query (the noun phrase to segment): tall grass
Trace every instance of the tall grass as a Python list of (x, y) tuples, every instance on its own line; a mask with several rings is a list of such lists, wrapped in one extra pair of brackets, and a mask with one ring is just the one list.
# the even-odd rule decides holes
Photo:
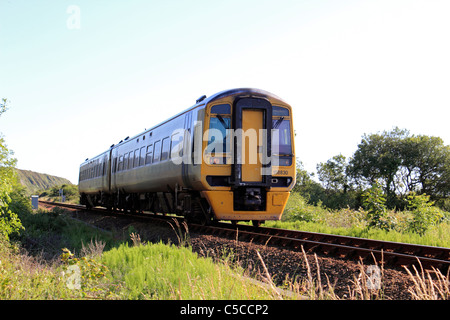
[(160, 243), (141, 245), (130, 247), (127, 243), (103, 253), (101, 260), (109, 269), (114, 278), (124, 281), (124, 298), (129, 299), (272, 299), (274, 294), (249, 281), (242, 277), (242, 271), (238, 272), (223, 264), (216, 264), (209, 258), (200, 258), (189, 248)]

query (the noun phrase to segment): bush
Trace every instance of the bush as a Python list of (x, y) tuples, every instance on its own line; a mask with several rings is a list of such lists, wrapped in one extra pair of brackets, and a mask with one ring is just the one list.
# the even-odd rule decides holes
[(411, 212), (413, 217), (409, 222), (409, 230), (417, 233), (423, 235), (432, 225), (436, 225), (442, 220), (444, 216), (442, 212), (439, 208), (433, 206), (434, 202), (429, 200), (430, 196), (425, 194), (419, 195), (413, 192), (407, 197), (408, 204), (408, 208)]
[(394, 225), (392, 221), (389, 221), (387, 214), (386, 199), (381, 189), (378, 184), (374, 184), (370, 189), (363, 193), (363, 203), (364, 207), (367, 211), (368, 225), (369, 228), (374, 227), (384, 230), (388, 230), (393, 229)]

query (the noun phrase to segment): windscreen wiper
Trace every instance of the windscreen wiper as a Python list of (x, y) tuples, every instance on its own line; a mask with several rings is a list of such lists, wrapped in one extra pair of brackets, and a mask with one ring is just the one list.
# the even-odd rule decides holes
[(272, 129), (277, 129), (281, 123), (284, 119), (284, 117), (280, 117), (282, 118), (279, 118), (275, 124), (274, 124)]
[(216, 116), (219, 120), (225, 129), (229, 129), (226, 123), (221, 115), (217, 114)]

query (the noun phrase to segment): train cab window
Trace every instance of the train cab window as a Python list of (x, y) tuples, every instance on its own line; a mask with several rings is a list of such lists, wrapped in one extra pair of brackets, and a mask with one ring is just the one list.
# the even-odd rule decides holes
[(160, 142), (159, 140), (155, 142), (154, 147), (153, 159), (153, 163), (160, 161), (161, 147), (161, 140)]
[(145, 163), (146, 165), (151, 164), (152, 160), (153, 148), (153, 144), (150, 144), (147, 148)]
[(273, 106), (272, 109), (272, 115), (273, 117), (278, 116), (289, 116), (289, 110), (286, 108), (277, 106)]
[(208, 144), (206, 152), (209, 153), (224, 153), (230, 151), (230, 135), (231, 119), (229, 115), (230, 111), (230, 105), (216, 105), (211, 108), (211, 114), (213, 111), (224, 111), (224, 114), (212, 114), (210, 118), (210, 122), (208, 134)]
[(162, 140), (162, 148), (161, 157), (161, 161), (168, 159), (169, 152), (170, 146), (170, 141), (169, 137), (167, 137)]
[(228, 104), (222, 104), (220, 105), (216, 105), (211, 107), (211, 114), (231, 114), (231, 106)]
[(278, 139), (275, 138), (273, 134), (272, 138), (272, 153), (280, 155), (292, 155), (291, 137), (290, 120), (283, 120), (283, 118), (279, 118), (281, 119), (273, 120), (273, 130), (277, 130), (278, 134)]
[(273, 106), (272, 111), (273, 118), (272, 123), (272, 151), (273, 155), (279, 156), (279, 165), (284, 166), (288, 166), (292, 164), (292, 153), (291, 132), (290, 111), (286, 108), (278, 106)]

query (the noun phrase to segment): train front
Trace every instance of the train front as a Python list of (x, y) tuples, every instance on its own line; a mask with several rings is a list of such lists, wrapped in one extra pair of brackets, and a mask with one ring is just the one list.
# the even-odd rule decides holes
[(220, 94), (209, 102), (205, 109), (203, 144), (203, 163), (201, 172), (202, 180), (207, 190), (202, 192), (212, 208), (215, 218), (219, 220), (252, 220), (256, 225), (265, 220), (280, 220), (291, 190), (295, 184), (296, 175), (292, 110), (288, 104), (279, 98), (265, 91), (250, 89), (238, 89), (230, 92)]

